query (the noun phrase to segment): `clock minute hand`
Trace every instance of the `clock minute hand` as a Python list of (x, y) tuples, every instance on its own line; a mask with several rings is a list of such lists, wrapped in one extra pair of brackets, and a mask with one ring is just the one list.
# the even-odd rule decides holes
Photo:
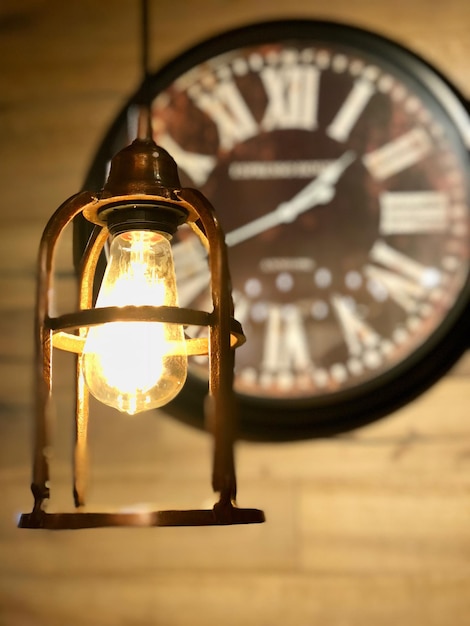
[(283, 207), (285, 214), (292, 213), (293, 219), (303, 212), (319, 204), (324, 204), (330, 201), (334, 196), (335, 191), (334, 186), (347, 168), (355, 159), (355, 153), (352, 151), (347, 151), (342, 156), (325, 167), (320, 174), (289, 201), (281, 204), (276, 210), (280, 210)]
[(290, 200), (282, 203), (271, 212), (237, 228), (226, 235), (226, 244), (230, 247), (243, 242), (277, 225), (294, 221), (299, 215), (316, 206), (327, 203), (334, 197), (335, 191), (334, 187), (344, 171), (355, 160), (355, 154), (351, 151), (347, 151), (338, 159), (329, 165), (312, 181)]

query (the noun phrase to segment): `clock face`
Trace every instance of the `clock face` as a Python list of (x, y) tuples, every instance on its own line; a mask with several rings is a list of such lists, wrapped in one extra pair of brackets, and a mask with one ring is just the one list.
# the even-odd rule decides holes
[[(302, 21), (265, 24), (241, 29), (196, 47), (155, 76), (152, 85), (152, 124), (155, 141), (170, 152), (178, 164), (183, 187), (198, 187), (213, 203), (227, 237), (236, 318), (242, 323), (248, 342), (236, 352), (235, 386), (241, 409), (242, 434), (273, 438), (314, 436), (348, 429), (386, 414), (424, 389), (451, 365), (465, 348), (465, 310), (468, 305), (469, 237), (469, 157), (470, 124), (461, 100), (437, 73), (414, 56), (386, 40), (357, 29), (327, 23)], [(204, 250), (192, 233), (181, 231), (173, 243), (181, 306), (210, 309), (209, 277)], [(202, 358), (191, 363), (192, 389), (186, 399), (190, 410), (202, 402), (208, 370)], [(188, 334), (196, 336), (202, 329), (188, 328)]]

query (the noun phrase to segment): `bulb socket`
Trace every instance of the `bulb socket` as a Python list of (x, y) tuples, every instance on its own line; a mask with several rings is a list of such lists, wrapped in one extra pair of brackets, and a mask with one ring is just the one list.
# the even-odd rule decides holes
[(138, 202), (136, 201), (130, 204), (123, 204), (119, 202), (115, 204), (107, 204), (105, 208), (98, 214), (99, 218), (106, 222), (109, 232), (113, 236), (132, 230), (141, 230), (158, 231), (166, 233), (171, 236), (175, 233), (178, 227), (185, 222), (188, 216), (188, 212), (184, 207), (168, 202), (161, 201), (154, 203), (149, 203), (148, 201)]

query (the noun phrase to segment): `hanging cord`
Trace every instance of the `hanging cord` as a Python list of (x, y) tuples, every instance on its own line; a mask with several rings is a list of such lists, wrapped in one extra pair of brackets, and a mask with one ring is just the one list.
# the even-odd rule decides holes
[(149, 76), (149, 13), (148, 0), (142, 0), (141, 3), (141, 59), (142, 77), (145, 85)]
[(142, 84), (139, 95), (139, 113), (137, 135), (139, 139), (151, 139), (152, 135), (151, 124), (150, 95), (149, 49), (149, 11), (148, 0), (141, 0), (141, 60)]

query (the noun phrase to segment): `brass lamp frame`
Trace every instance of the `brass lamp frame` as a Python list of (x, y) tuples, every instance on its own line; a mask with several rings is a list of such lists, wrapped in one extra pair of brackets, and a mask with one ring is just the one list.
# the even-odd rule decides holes
[[(234, 318), (226, 247), (223, 233), (212, 206), (201, 193), (193, 189), (181, 188), (175, 163), (169, 154), (148, 138), (138, 139), (122, 150), (112, 159), (109, 177), (99, 195), (85, 191), (72, 196), (60, 206), (47, 223), (39, 246), (35, 328), (35, 432), (32, 489), (34, 500), (33, 512), (21, 515), (19, 523), (20, 528), (73, 529), (112, 526), (190, 526), (258, 523), (265, 521), (263, 512), (257, 509), (241, 509), (236, 506), (236, 481), (233, 449), (236, 415), (233, 388), (233, 350), (245, 341), (241, 325)], [(207, 354), (209, 358), (209, 390), (206, 405), (206, 421), (214, 439), (212, 475), (212, 488), (221, 495), (212, 509), (129, 512), (84, 512), (87, 468), (87, 436), (89, 416), (89, 393), (85, 384), (80, 356), (83, 350), (87, 329), (91, 326), (118, 321), (138, 321), (208, 326), (209, 338), (186, 339), (187, 355)], [(172, 220), (188, 224), (208, 251), (213, 308), (211, 312), (168, 306), (136, 306), (93, 308), (93, 287), (99, 259), (109, 235), (107, 216), (124, 206), (138, 208), (142, 202), (161, 213), (168, 210)], [(77, 354), (76, 380), (75, 439), (73, 459), (73, 494), (76, 511), (47, 513), (46, 506), (50, 496), (49, 479), (50, 417), (48, 408), (52, 393), (52, 357), (54, 347)], [(95, 225), (83, 255), (78, 284), (79, 311), (53, 317), (51, 313), (55, 253), (60, 237), (66, 228), (80, 213)]]

